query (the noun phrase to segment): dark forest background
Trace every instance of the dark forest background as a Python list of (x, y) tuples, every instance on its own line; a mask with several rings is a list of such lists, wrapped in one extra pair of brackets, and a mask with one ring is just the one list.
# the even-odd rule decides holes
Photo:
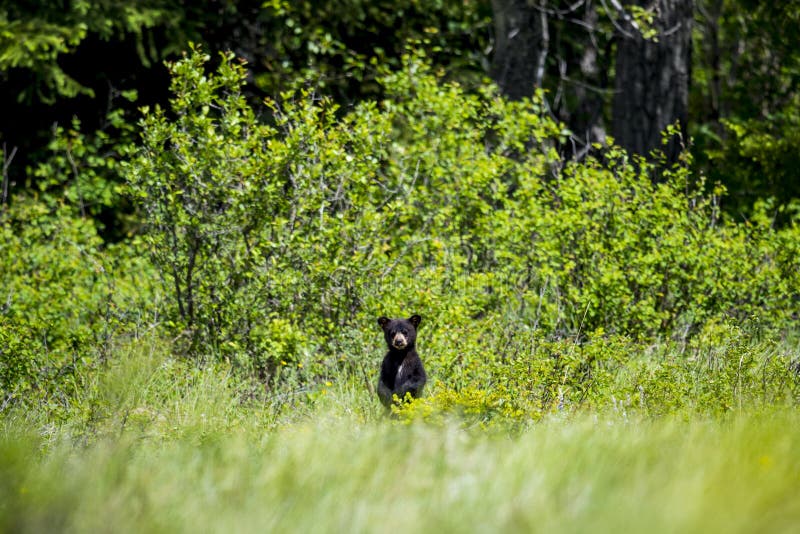
[[(644, 156), (660, 146), (662, 131), (671, 124), (678, 127), (664, 154), (672, 162), (684, 146), (693, 152), (697, 175), (728, 189), (723, 208), (735, 217), (747, 218), (755, 201), (768, 201), (781, 213), (800, 197), (796, 141), (800, 135), (798, 84), (800, 77), (800, 3), (741, 0), (640, 0), (626, 3), (615, 0), (435, 0), (364, 1), (360, 0), (199, 2), (125, 1), (71, 1), (3, 2), (0, 12), (0, 97), (5, 104), (0, 119), (0, 140), (4, 153), (4, 202), (12, 192), (58, 187), (35, 170), (60, 153), (77, 164), (65, 145), (54, 143), (60, 129), (78, 129), (94, 141), (101, 134), (106, 148), (132, 134), (108, 116), (119, 112), (135, 123), (138, 107), (167, 102), (169, 79), (164, 61), (177, 58), (193, 41), (212, 53), (229, 50), (247, 61), (248, 93), (255, 103), (265, 96), (279, 100), (283, 92), (300, 85), (333, 99), (345, 109), (360, 101), (381, 98), (383, 89), (375, 81), (380, 69), (397, 67), (408, 46), (425, 50), (434, 67), (468, 88), (489, 77), (512, 99), (526, 98), (542, 89), (548, 112), (570, 130), (560, 149), (565, 158), (581, 159), (592, 153), (592, 143), (611, 137), (622, 147)], [(119, 237), (128, 205), (114, 194), (97, 192), (84, 206), (104, 224), (107, 237)], [(97, 184), (120, 182), (111, 168), (98, 172)]]

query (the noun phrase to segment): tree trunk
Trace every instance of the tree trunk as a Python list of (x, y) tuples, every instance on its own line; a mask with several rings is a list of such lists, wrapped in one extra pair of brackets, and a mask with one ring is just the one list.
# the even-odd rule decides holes
[(548, 2), (540, 1), (541, 9), (537, 9), (530, 0), (492, 0), (493, 17), (495, 30), (495, 47), (491, 70), (491, 76), (508, 98), (516, 100), (531, 96), (536, 87), (541, 87), (549, 43), (547, 18), (544, 8)]
[(609, 74), (610, 54), (605, 50), (600, 48), (594, 32), (598, 25), (599, 16), (596, 8), (589, 2), (585, 5), (579, 24), (587, 30), (579, 42), (580, 57), (577, 65), (579, 69), (578, 83), (573, 82), (570, 89), (573, 93), (576, 104), (574, 109), (566, 110), (566, 122), (571, 132), (570, 141), (565, 147), (565, 154), (570, 158), (580, 159), (590, 152), (592, 143), (606, 141), (606, 127), (604, 119), (604, 111), (606, 107), (606, 92), (609, 86)]
[[(691, 55), (691, 28), (693, 16), (693, 0), (636, 0), (635, 4), (647, 9), (656, 4), (654, 27), (657, 31), (656, 39), (644, 40), (637, 24), (625, 13), (620, 26), (620, 40), (617, 48), (615, 90), (612, 109), (612, 133), (617, 143), (630, 152), (647, 156), (651, 150), (661, 147), (661, 133), (669, 125), (678, 122), (685, 140)], [(676, 162), (682, 147), (680, 140), (673, 137), (663, 149), (668, 162)], [(618, 2), (611, 3), (620, 6)]]

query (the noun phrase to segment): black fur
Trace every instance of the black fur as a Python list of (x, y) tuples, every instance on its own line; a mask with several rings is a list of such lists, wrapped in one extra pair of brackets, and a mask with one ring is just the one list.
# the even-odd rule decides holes
[(385, 407), (390, 408), (395, 394), (401, 402), (408, 392), (412, 397), (417, 398), (421, 395), (427, 378), (420, 358), (416, 351), (416, 332), (422, 318), (418, 315), (414, 315), (407, 319), (389, 319), (385, 317), (380, 317), (377, 322), (383, 329), (388, 351), (382, 363), (378, 387), (378, 396)]

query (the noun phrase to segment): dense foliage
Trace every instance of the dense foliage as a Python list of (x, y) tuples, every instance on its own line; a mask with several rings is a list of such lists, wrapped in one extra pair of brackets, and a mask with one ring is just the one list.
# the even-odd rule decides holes
[[(629, 156), (612, 145), (597, 147), (602, 157), (564, 163), (555, 149), (565, 131), (544, 112), (540, 100), (507, 102), (488, 87), (473, 93), (438, 77), (420, 54), (408, 54), (402, 69), (386, 71), (381, 79), (387, 98), (379, 103), (363, 103), (342, 114), (335, 104), (300, 91), (270, 105), (271, 121), (261, 124), (242, 92), (247, 69), (228, 54), (211, 70), (206, 53), (194, 51), (171, 66), (174, 95), (168, 108), (144, 109), (141, 140), (110, 161), (128, 178), (128, 196), (143, 218), (143, 239), (105, 247), (72, 184), (62, 201), (47, 192), (38, 199), (19, 197), (4, 212), (4, 339), (3, 387), (5, 403), (69, 402), (97, 364), (107, 358), (114, 337), (152, 327), (173, 340), (175, 350), (202, 363), (227, 362), (239, 378), (264, 387), (273, 396), (298, 388), (315, 391), (334, 377), (358, 380), (371, 376), (364, 363), (379, 356), (371, 327), (377, 315), (419, 312), (426, 318), (422, 337), (430, 344), (425, 358), (443, 388), (442, 395), (486, 395), (526, 417), (564, 405), (564, 399), (623, 398), (646, 382), (632, 354), (656, 339), (688, 361), (661, 371), (688, 377), (703, 373), (692, 362), (704, 351), (716, 351), (725, 338), (786, 333), (796, 319), (799, 233), (795, 223), (775, 228), (765, 206), (745, 225), (726, 217), (719, 208), (721, 188), (709, 194), (691, 180), (690, 160), (668, 169)], [(777, 358), (745, 357), (747, 342), (730, 359), (741, 358), (736, 374), (761, 372), (770, 388), (762, 397), (781, 398), (791, 386), (788, 352)], [(54, 163), (36, 171), (57, 181), (62, 167)], [(744, 328), (747, 333), (708, 338), (715, 329)], [(620, 390), (612, 389), (617, 375), (627, 378)], [(686, 390), (678, 389), (672, 402), (682, 404)], [(723, 406), (741, 402), (727, 396)]]
[[(494, 9), (512, 2), (444, 0), (421, 2), (416, 0), (368, 1), (363, 0), (207, 2), (184, 3), (167, 0), (113, 2), (84, 0), (65, 2), (0, 2), (0, 96), (13, 104), (0, 117), (0, 140), (7, 155), (18, 149), (7, 171), (11, 189), (30, 192), (40, 179), (26, 172), (44, 161), (55, 122), (65, 129), (77, 114), (88, 136), (97, 129), (115, 139), (119, 133), (106, 127), (109, 108), (130, 110), (134, 107), (119, 95), (136, 90), (141, 105), (165, 104), (168, 97), (168, 75), (161, 62), (166, 58), (174, 58), (192, 42), (202, 43), (213, 53), (230, 50), (249, 61), (247, 95), (278, 99), (287, 88), (304, 88), (344, 105), (383, 97), (379, 71), (384, 67), (399, 68), (405, 48), (410, 43), (425, 49), (433, 65), (466, 87), (476, 87), (487, 74), (497, 47)], [(695, 0), (688, 116), (695, 170), (724, 185), (730, 191), (721, 207), (735, 217), (749, 217), (756, 201), (775, 198), (775, 210), (785, 210), (798, 198), (791, 150), (798, 95), (797, 1), (767, 3), (748, 0)], [(581, 157), (592, 150), (586, 139), (599, 139), (612, 123), (610, 106), (614, 91), (614, 52), (627, 22), (633, 20), (646, 38), (653, 40), (654, 2), (605, 3), (558, 0), (537, 7), (546, 25), (540, 80), (548, 110), (573, 131), (560, 150)], [(119, 199), (103, 212), (103, 236), (116, 239), (127, 230), (128, 205)], [(114, 185), (122, 182), (121, 174), (108, 168), (100, 176)], [(781, 215), (779, 224), (791, 218)]]
[(334, 105), (299, 92), (289, 104), (273, 107), (274, 127), (257, 124), (240, 91), (246, 71), (226, 57), (217, 74), (203, 75), (203, 56), (196, 54), (174, 66), (173, 120), (160, 108), (144, 119), (144, 146), (127, 167), (133, 191), (147, 214), (150, 244), (185, 327), (193, 328), (206, 349), (220, 350), (221, 344), (201, 336), (222, 335), (222, 342), (248, 338), (252, 324), (265, 324), (267, 316), (305, 324), (307, 330), (343, 328), (389, 301), (427, 307), (437, 320), (447, 309), (450, 323), (499, 312), (526, 320), (548, 334), (605, 331), (632, 335), (688, 337), (711, 318), (746, 319), (755, 314), (779, 328), (789, 323), (798, 294), (797, 233), (793, 226), (775, 231), (764, 208), (747, 225), (734, 223), (719, 213), (720, 190), (710, 195), (692, 185), (687, 164), (663, 171), (657, 183), (651, 179), (656, 167), (643, 161), (631, 162), (625, 152), (605, 146), (602, 159), (564, 164), (553, 149), (562, 131), (534, 102), (508, 103), (490, 92), (467, 94), (456, 84), (439, 81), (418, 57), (408, 57), (406, 67), (383, 78), (388, 98), (379, 105), (362, 104), (339, 118)]

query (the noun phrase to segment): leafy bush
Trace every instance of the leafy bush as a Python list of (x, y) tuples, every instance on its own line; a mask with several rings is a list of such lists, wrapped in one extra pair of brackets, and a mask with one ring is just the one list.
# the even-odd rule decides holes
[[(707, 325), (759, 317), (765, 331), (790, 325), (798, 299), (797, 226), (775, 229), (763, 206), (747, 224), (735, 224), (719, 212), (719, 190), (708, 196), (692, 184), (687, 165), (659, 171), (660, 182), (650, 179), (656, 169), (645, 161), (634, 162), (614, 146), (602, 147), (602, 158), (578, 163), (561, 161), (553, 148), (564, 133), (534, 101), (506, 103), (489, 88), (471, 94), (433, 74), (419, 55), (408, 56), (404, 70), (384, 73), (387, 100), (345, 111), (305, 93), (287, 94), (281, 104), (269, 102), (270, 121), (262, 124), (241, 94), (245, 69), (228, 54), (215, 72), (206, 72), (208, 57), (196, 51), (172, 65), (174, 98), (170, 110), (146, 111), (140, 148), (124, 166), (132, 195), (146, 216), (146, 243), (159, 270), (171, 309), (164, 319), (172, 334), (193, 357), (229, 359), (237, 370), (277, 388), (302, 389), (344, 374), (369, 380), (364, 362), (380, 358), (373, 316), (420, 312), (425, 318), (426, 361), (453, 390), (478, 392), (505, 380), (510, 386), (485, 399), (502, 399), (513, 413), (544, 413), (563, 403), (583, 403), (613, 382), (613, 361), (593, 369), (592, 380), (564, 390), (564, 376), (584, 376), (588, 362), (569, 358), (587, 339), (672, 337), (684, 345)], [(3, 216), (10, 265), (4, 272), (8, 296), (3, 327), (7, 337), (34, 341), (9, 345), (3, 386), (8, 392), (107, 353), (112, 334), (122, 323), (137, 324), (155, 303), (148, 287), (149, 266), (137, 254), (136, 243), (104, 248), (91, 223), (47, 190), (44, 203), (20, 199)], [(43, 182), (66, 186), (66, 199), (81, 207), (80, 185), (105, 180), (94, 166), (118, 166), (116, 157), (108, 161), (77, 131), (55, 139), (53, 160), (37, 170)], [(542, 343), (567, 344), (540, 358)], [(518, 403), (514, 399), (520, 389), (539, 393)], [(84, 188), (102, 202), (103, 186)], [(521, 368), (509, 363), (522, 353)], [(79, 165), (68, 162), (71, 147)], [(131, 131), (120, 117), (116, 127)]]
[[(64, 203), (74, 208), (75, 213), (83, 217), (91, 216), (104, 239), (119, 241), (132, 233), (130, 207), (126, 202), (121, 175), (121, 161), (129, 155), (135, 135), (135, 128), (122, 108), (117, 107), (109, 110), (101, 127), (93, 132), (86, 132), (79, 118), (75, 115), (69, 127), (54, 125), (46, 156), (41, 159), (28, 177), (28, 181), (35, 183), (37, 198), (53, 206)], [(115, 92), (108, 106), (135, 101), (137, 97), (136, 91)]]
[(734, 194), (725, 199), (724, 208), (736, 218), (752, 217), (753, 205), (768, 205), (770, 213), (781, 224), (786, 224), (798, 211), (797, 200), (800, 196), (800, 188), (795, 177), (800, 160), (794, 148), (800, 140), (800, 114), (798, 110), (799, 97), (795, 96), (778, 111), (765, 118), (759, 114), (758, 118), (723, 120), (726, 135), (707, 151), (710, 162), (710, 175), (723, 181)]
[(147, 266), (136, 257), (135, 244), (104, 249), (92, 220), (75, 216), (73, 208), (63, 204), (48, 203), (17, 196), (0, 214), (0, 312), (0, 391), (4, 408), (8, 403), (41, 401), (57, 411), (67, 405), (82, 386), (83, 371), (91, 367), (94, 361), (109, 358), (113, 337), (145, 322), (142, 316), (153, 308), (146, 278)]
[[(240, 92), (246, 71), (228, 54), (214, 73), (205, 71), (206, 56), (196, 50), (171, 66), (174, 96), (170, 109), (146, 112), (141, 149), (127, 169), (131, 190), (149, 217), (147, 239), (173, 304), (175, 333), (185, 333), (191, 355), (219, 355), (270, 379), (283, 364), (330, 356), (352, 346), (343, 333), (353, 326), (370, 324), (377, 313), (421, 312), (437, 327), (473, 340), (466, 349), (480, 355), (480, 339), (488, 327), (475, 318), (510, 316), (532, 333), (558, 337), (608, 333), (645, 337), (673, 336), (684, 342), (712, 319), (762, 316), (765, 327), (783, 327), (791, 321), (800, 285), (796, 226), (775, 230), (763, 210), (746, 225), (730, 222), (718, 210), (720, 189), (708, 196), (691, 180), (688, 164), (661, 170), (658, 184), (651, 179), (657, 169), (642, 160), (634, 163), (615, 146), (600, 147), (602, 159), (563, 163), (553, 148), (563, 133), (535, 100), (509, 103), (488, 89), (471, 94), (433, 74), (419, 55), (408, 55), (404, 70), (384, 73), (387, 99), (379, 105), (365, 103), (347, 111), (303, 93), (285, 94), (283, 104), (269, 103), (271, 121), (260, 123)], [(439, 350), (451, 355), (448, 342), (433, 340)]]
[(305, 101), (275, 111), (276, 127), (259, 124), (240, 91), (246, 71), (226, 55), (217, 73), (206, 77), (202, 68), (208, 57), (195, 53), (172, 66), (175, 119), (159, 108), (143, 120), (143, 145), (136, 160), (131, 163), (129, 176), (132, 192), (144, 208), (150, 230), (147, 239), (172, 299), (175, 330), (185, 333), (191, 355), (215, 354), (232, 358), (245, 367), (269, 377), (281, 359), (293, 359), (309, 342), (294, 322), (310, 308), (315, 308), (314, 332), (324, 331), (347, 311), (348, 288), (342, 276), (350, 272), (356, 242), (346, 224), (359, 212), (346, 210), (368, 186), (369, 171), (376, 165), (366, 149), (354, 159), (345, 145), (367, 130), (366, 117), (349, 124), (353, 134), (333, 127), (334, 117)]
[(455, 371), (436, 358), (429, 362), (429, 375), (436, 377), (428, 396), (395, 410), (406, 422), (419, 418), (436, 422), (456, 414), (466, 425), (495, 426), (521, 426), (549, 417), (588, 414), (630, 417), (698, 414), (715, 416), (784, 404), (795, 405), (800, 399), (800, 377), (790, 364), (797, 354), (787, 346), (760, 340), (752, 325), (747, 329), (711, 321), (688, 345), (673, 343), (644, 343), (620, 336), (598, 337), (579, 343), (574, 339), (547, 340), (535, 335), (511, 335), (485, 340), (482, 353), (463, 358), (467, 363)]

